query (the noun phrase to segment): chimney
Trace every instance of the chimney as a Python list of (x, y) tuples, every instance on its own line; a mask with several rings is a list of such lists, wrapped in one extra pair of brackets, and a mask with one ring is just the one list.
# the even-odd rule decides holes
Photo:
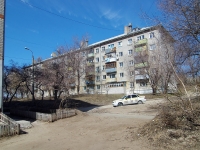
[(130, 22), (129, 25), (124, 27), (124, 34), (127, 34), (131, 32), (132, 30), (132, 24)]
[(81, 48), (85, 48), (88, 47), (88, 40), (84, 40), (86, 41), (81, 41)]

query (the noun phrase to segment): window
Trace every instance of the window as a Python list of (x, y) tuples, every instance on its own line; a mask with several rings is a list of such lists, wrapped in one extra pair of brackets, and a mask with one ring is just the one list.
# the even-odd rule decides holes
[(132, 95), (132, 98), (136, 98), (138, 96), (136, 95)]
[(119, 62), (119, 66), (122, 67), (123, 67), (123, 62)]
[(134, 75), (134, 71), (130, 71), (130, 76), (133, 76)]
[(128, 45), (131, 45), (132, 43), (132, 39), (128, 39)]
[(103, 79), (105, 80), (106, 79), (106, 75), (103, 75)]
[(128, 55), (132, 55), (133, 51), (134, 50), (128, 50)]
[(124, 77), (124, 73), (120, 73), (120, 77)]
[(133, 88), (134, 86), (134, 82), (130, 82), (130, 88)]
[(155, 37), (154, 32), (152, 32), (149, 34), (149, 38), (154, 38)]
[(96, 60), (96, 62), (99, 62), (99, 57), (97, 57)]
[(137, 41), (144, 39), (144, 35), (139, 36), (137, 37)]
[(100, 89), (100, 85), (97, 85), (96, 88), (99, 89)]
[(122, 41), (118, 42), (118, 45), (119, 47), (122, 46)]
[(82, 53), (83, 58), (86, 54), (85, 52), (82, 52)]
[(102, 56), (102, 61), (105, 61), (105, 56)]
[(113, 48), (114, 46), (114, 44), (110, 44), (109, 43), (108, 48)]
[(156, 49), (156, 45), (155, 44), (151, 44), (153, 45), (150, 45), (150, 50), (155, 50)]
[(96, 72), (99, 72), (100, 71), (99, 67), (96, 67)]
[(152, 61), (156, 62), (154, 61), (156, 61), (156, 56), (152, 56)]
[(110, 74), (110, 78), (115, 78), (115, 74)]
[(119, 55), (120, 57), (123, 56), (123, 52), (119, 52)]
[(86, 90), (86, 86), (84, 86), (84, 90)]
[(147, 83), (145, 82), (140, 82), (140, 86), (147, 86)]
[(134, 65), (134, 61), (132, 59), (130, 62), (129, 60), (129, 65)]
[(96, 51), (96, 53), (99, 53), (99, 48), (97, 48)]
[(105, 51), (105, 47), (104, 45), (101, 49), (102, 52)]
[(105, 65), (103, 65), (102, 68), (102, 70), (105, 70)]
[(96, 81), (100, 81), (100, 76), (96, 76)]

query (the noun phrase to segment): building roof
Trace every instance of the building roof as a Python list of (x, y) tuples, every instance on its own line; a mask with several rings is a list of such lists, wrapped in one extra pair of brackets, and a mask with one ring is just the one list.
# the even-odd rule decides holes
[(137, 28), (134, 28), (139, 30), (135, 30), (133, 29), (130, 33), (126, 34), (125, 33), (123, 34), (118, 35), (104, 40), (98, 42), (88, 45), (88, 47), (100, 46), (99, 45), (99, 44), (107, 42), (113, 40), (120, 38), (121, 38), (132, 35), (142, 32), (146, 30), (152, 29), (154, 26), (149, 27), (139, 28), (141, 29)]

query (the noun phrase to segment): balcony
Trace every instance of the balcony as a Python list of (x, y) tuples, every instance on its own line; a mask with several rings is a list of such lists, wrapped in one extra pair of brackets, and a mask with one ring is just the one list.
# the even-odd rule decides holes
[(112, 53), (116, 53), (116, 47), (113, 48), (105, 49), (105, 54)]
[(93, 66), (94, 64), (94, 62), (89, 62), (88, 61), (87, 66)]
[(85, 81), (86, 85), (94, 85), (96, 83), (93, 81), (87, 80)]
[(148, 75), (136, 75), (135, 78), (135, 80), (146, 79), (150, 78), (149, 77)]
[(118, 71), (117, 70), (117, 68), (106, 68), (105, 71), (106, 69), (106, 73), (110, 73)]
[(147, 46), (145, 44), (144, 46), (138, 47), (135, 48), (135, 52), (139, 52), (147, 50)]
[(140, 40), (136, 42), (135, 43), (135, 47), (139, 47), (138, 46), (147, 44), (147, 39), (146, 38), (141, 40)]
[(75, 83), (73, 83), (69, 85), (72, 87), (75, 87)]
[(105, 63), (116, 62), (117, 60), (117, 58), (115, 57), (111, 57), (113, 58), (107, 58), (105, 59)]
[(148, 63), (146, 62), (142, 63), (135, 64), (135, 68), (141, 68), (149, 66), (148, 65)]
[(94, 57), (94, 53), (90, 53), (89, 52), (88, 57)]
[(95, 72), (93, 71), (88, 71), (87, 73), (86, 71), (86, 76), (90, 76), (95, 75)]
[(106, 82), (117, 82), (117, 78), (106, 78)]

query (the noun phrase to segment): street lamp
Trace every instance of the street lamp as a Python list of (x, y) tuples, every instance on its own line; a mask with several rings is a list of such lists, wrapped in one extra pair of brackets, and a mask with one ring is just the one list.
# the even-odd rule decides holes
[(34, 94), (34, 56), (32, 50), (28, 49), (30, 48), (25, 47), (25, 50), (27, 50), (31, 51), (32, 55), (32, 101), (36, 100), (35, 99)]

